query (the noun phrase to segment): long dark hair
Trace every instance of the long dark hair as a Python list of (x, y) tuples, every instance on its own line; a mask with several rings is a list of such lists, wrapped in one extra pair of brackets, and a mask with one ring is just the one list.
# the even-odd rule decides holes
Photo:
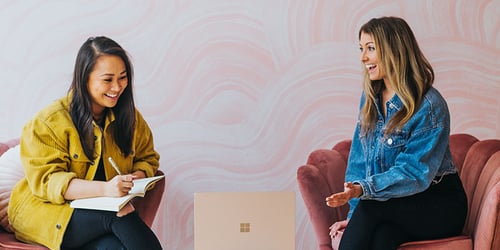
[(93, 118), (91, 99), (88, 92), (88, 84), (89, 76), (93, 69), (97, 59), (102, 55), (114, 55), (120, 57), (123, 61), (125, 65), (128, 79), (128, 84), (124, 91), (121, 95), (115, 107), (111, 108), (116, 118), (112, 130), (112, 134), (114, 141), (126, 157), (132, 153), (132, 146), (135, 124), (135, 106), (133, 96), (133, 68), (126, 51), (117, 43), (109, 38), (101, 36), (102, 37), (92, 37), (85, 41), (79, 50), (76, 59), (73, 75), (73, 79), (69, 91), (72, 95), (69, 111), (80, 137), (84, 152), (89, 159), (95, 159), (94, 131), (92, 122)]

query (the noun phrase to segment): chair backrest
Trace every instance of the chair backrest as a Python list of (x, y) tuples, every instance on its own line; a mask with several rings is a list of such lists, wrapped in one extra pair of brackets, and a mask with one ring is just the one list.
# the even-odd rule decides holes
[(19, 139), (13, 139), (5, 142), (1, 142), (0, 145), (0, 156), (4, 153), (10, 148), (16, 146), (18, 143), (19, 145)]
[(344, 159), (346, 163), (347, 163), (350, 151), (352, 140), (349, 139), (338, 142), (337, 144), (333, 145), (335, 146), (331, 149), (339, 152)]
[(469, 150), (472, 145), (478, 141), (479, 140), (475, 137), (471, 135), (467, 134), (452, 134), (454, 135), (450, 135), (449, 141), (450, 147), (450, 151), (451, 151), (454, 162), (455, 165), (459, 172), (461, 172), (464, 161)]
[(1, 143), (0, 144), (0, 156), (10, 148), (7, 144)]

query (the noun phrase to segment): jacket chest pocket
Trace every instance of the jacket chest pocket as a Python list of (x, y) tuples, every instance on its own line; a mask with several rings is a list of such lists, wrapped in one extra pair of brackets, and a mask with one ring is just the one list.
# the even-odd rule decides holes
[(394, 163), (396, 158), (399, 154), (405, 150), (406, 145), (408, 141), (408, 132), (400, 130), (397, 130), (391, 134), (386, 136), (382, 138), (380, 142), (382, 145), (382, 158), (384, 161), (384, 165), (392, 166)]
[(78, 149), (72, 148), (70, 146), (70, 150), (69, 154), (70, 160), (69, 167), (68, 171), (76, 173), (76, 175), (80, 178), (84, 178), (90, 166), (94, 164), (92, 161), (87, 158), (83, 151)]

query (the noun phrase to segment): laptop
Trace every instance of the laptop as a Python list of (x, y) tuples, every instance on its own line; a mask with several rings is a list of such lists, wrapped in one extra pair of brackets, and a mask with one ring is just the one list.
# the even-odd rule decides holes
[(205, 192), (194, 194), (194, 250), (295, 250), (295, 192)]

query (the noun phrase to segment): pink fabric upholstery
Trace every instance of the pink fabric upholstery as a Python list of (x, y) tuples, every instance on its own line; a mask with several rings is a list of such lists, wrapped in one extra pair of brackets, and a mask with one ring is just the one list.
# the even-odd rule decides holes
[(399, 250), (426, 250), (430, 249), (435, 250), (451, 250), (468, 249), (472, 249), (472, 242), (469, 236), (457, 236), (456, 237), (452, 237), (444, 239), (413, 242), (402, 244), (399, 248)]
[[(165, 188), (165, 178), (163, 178), (155, 184), (154, 188), (148, 191), (144, 197), (140, 198), (136, 198), (133, 203), (136, 210), (143, 221), (150, 227), (152, 227), (153, 222), (155, 218), (163, 196)], [(155, 175), (163, 175), (164, 173), (159, 169)]]
[[(157, 182), (152, 190), (149, 190), (143, 198), (137, 198), (133, 203), (136, 209), (140, 216), (147, 225), (151, 228), (162, 198), (165, 187), (165, 177), (163, 179)], [(0, 227), (0, 249), (12, 249), (35, 250), (44, 250), (49, 249), (42, 246), (31, 244), (27, 244), (17, 241), (13, 233), (7, 232)], [(15, 146), (19, 143), (19, 139), (14, 139), (4, 143), (0, 143), (0, 156), (11, 147)], [(158, 176), (164, 173), (163, 172), (159, 170), (157, 173)]]
[(5, 249), (12, 250), (10, 249), (35, 250), (47, 250), (48, 248), (39, 245), (29, 244), (24, 243), (17, 241), (14, 234), (12, 233), (6, 232), (2, 229), (0, 229), (0, 249)]
[(307, 164), (299, 168), (297, 176), (300, 190), (313, 225), (319, 244), (320, 250), (325, 250), (332, 249), (329, 234), (329, 227), (334, 221), (343, 220), (348, 212), (348, 206), (332, 209), (325, 209), (325, 198), (331, 194), (333, 190), (339, 190), (343, 188), (343, 183), (346, 163), (343, 157), (337, 151), (329, 150), (317, 150), (312, 153), (309, 158)]
[[(468, 134), (455, 134), (450, 136), (450, 147), (454, 161), (458, 169), (468, 197), (469, 210), (466, 224), (463, 231), (463, 235), (444, 239), (404, 243), (399, 250), (432, 249), (452, 249), (456, 250), (467, 249), (500, 249), (500, 222), (499, 218), (500, 196), (500, 140), (480, 140)], [(345, 140), (336, 144), (331, 150), (323, 149), (313, 151), (310, 155), (306, 164), (298, 168), (297, 179), (300, 191), (315, 231), (319, 249), (324, 250), (337, 249), (341, 234), (332, 240), (329, 235), (329, 226), (335, 222), (346, 218), (348, 210), (348, 205), (338, 208), (331, 208), (327, 207), (324, 200), (328, 195), (343, 190), (343, 186), (346, 164), (350, 147), (350, 140)]]

